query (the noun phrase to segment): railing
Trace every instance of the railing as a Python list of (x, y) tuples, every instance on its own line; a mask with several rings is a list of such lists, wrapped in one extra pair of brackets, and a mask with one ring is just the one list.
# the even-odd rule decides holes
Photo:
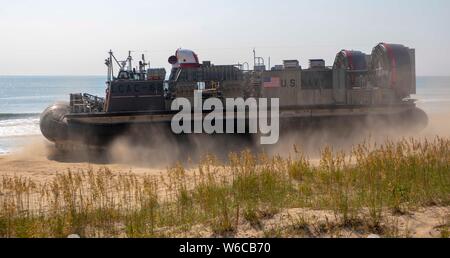
[(71, 94), (70, 97), (70, 104), (72, 113), (86, 113), (103, 112), (104, 108), (104, 104), (105, 102), (104, 98), (98, 97), (90, 94), (84, 93), (85, 94), (78, 93), (80, 94)]

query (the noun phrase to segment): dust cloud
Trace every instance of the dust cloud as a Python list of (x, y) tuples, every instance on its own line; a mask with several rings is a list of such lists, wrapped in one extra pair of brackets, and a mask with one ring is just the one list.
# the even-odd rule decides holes
[(108, 146), (102, 149), (93, 149), (86, 147), (81, 147), (71, 152), (57, 150), (53, 144), (40, 137), (35, 137), (29, 140), (29, 144), (25, 146), (22, 150), (10, 155), (16, 159), (31, 160), (42, 158), (65, 163), (123, 164), (142, 167), (155, 168), (164, 168), (180, 163), (184, 165), (194, 165), (209, 154), (215, 155), (220, 160), (226, 161), (230, 152), (238, 152), (248, 149), (255, 153), (263, 152), (269, 155), (278, 155), (285, 157), (295, 155), (294, 146), (313, 159), (318, 157), (325, 146), (329, 146), (336, 150), (348, 150), (353, 146), (364, 141), (383, 143), (388, 139), (394, 141), (399, 139), (413, 137), (417, 139), (432, 139), (437, 136), (444, 137), (450, 137), (450, 112), (428, 113), (428, 124), (425, 129), (419, 130), (391, 127), (391, 122), (378, 119), (371, 119), (350, 126), (344, 121), (338, 122), (334, 121), (326, 125), (309, 126), (305, 128), (291, 128), (280, 135), (280, 142), (272, 146), (261, 146), (256, 144), (259, 140), (259, 135), (250, 136), (230, 135), (213, 135), (197, 134), (178, 136), (174, 136), (168, 127), (155, 127), (146, 131), (131, 129), (122, 136), (117, 138)]
[[(427, 114), (428, 118), (428, 122), (424, 128), (419, 127), (392, 126), (397, 121), (387, 121), (383, 119), (371, 118), (366, 119), (363, 123), (357, 124), (353, 124), (351, 127), (343, 123), (339, 125), (330, 125), (304, 131), (291, 132), (281, 137), (279, 143), (273, 146), (267, 148), (268, 153), (285, 157), (295, 155), (294, 151), (294, 147), (311, 158), (316, 158), (320, 156), (320, 152), (327, 146), (335, 150), (349, 151), (353, 146), (364, 142), (369, 143), (373, 146), (382, 144), (388, 141), (397, 141), (408, 138), (413, 138), (419, 140), (432, 140), (437, 137), (442, 137), (446, 138), (450, 137), (450, 106), (447, 113), (433, 113)], [(342, 132), (342, 130), (350, 130), (346, 132)]]
[(302, 128), (290, 128), (280, 135), (279, 144), (263, 146), (259, 145), (259, 135), (248, 136), (230, 135), (215, 135), (195, 134), (179, 136), (174, 136), (168, 128), (161, 128), (153, 129), (145, 134), (131, 130), (123, 136), (116, 139), (107, 149), (109, 162), (114, 162), (132, 164), (140, 166), (165, 167), (180, 163), (185, 165), (194, 164), (200, 161), (209, 154), (216, 156), (219, 160), (226, 161), (230, 152), (238, 152), (247, 149), (255, 153), (263, 152), (269, 155), (278, 155), (285, 157), (295, 155), (294, 148), (303, 152), (310, 158), (317, 158), (324, 147), (329, 146), (336, 150), (350, 150), (352, 146), (361, 142), (382, 143), (388, 140), (398, 140), (411, 137), (418, 139), (431, 139), (437, 136), (450, 137), (450, 122), (446, 118), (450, 114), (433, 114), (429, 116), (428, 124), (425, 129), (398, 127), (393, 127), (392, 122), (383, 119), (371, 118), (359, 123), (355, 123), (350, 126), (347, 121), (341, 121), (337, 120), (324, 124)]
[[(428, 115), (429, 119), (429, 125), (422, 132), (418, 134), (419, 137), (423, 137), (430, 138), (438, 136), (443, 137), (450, 137), (450, 112), (449, 110), (449, 113), (432, 113)], [(450, 110), (450, 106), (449, 109)]]
[(230, 152), (237, 152), (243, 149), (250, 149), (255, 150), (252, 138), (242, 136), (193, 134), (185, 135), (174, 135), (169, 128), (156, 127), (151, 129), (151, 133), (143, 134), (132, 129), (122, 136), (118, 138), (109, 146), (107, 151), (108, 159), (114, 162), (123, 162), (133, 164), (140, 166), (148, 166), (161, 167), (174, 165), (179, 163), (184, 165), (188, 165), (198, 163), (208, 155), (213, 155), (221, 159), (225, 160), (228, 156)]

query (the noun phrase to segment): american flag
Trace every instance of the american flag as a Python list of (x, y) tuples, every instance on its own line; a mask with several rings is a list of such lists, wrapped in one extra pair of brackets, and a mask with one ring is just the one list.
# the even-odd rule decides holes
[(266, 88), (277, 88), (281, 87), (281, 81), (279, 77), (267, 77), (263, 78), (263, 87)]

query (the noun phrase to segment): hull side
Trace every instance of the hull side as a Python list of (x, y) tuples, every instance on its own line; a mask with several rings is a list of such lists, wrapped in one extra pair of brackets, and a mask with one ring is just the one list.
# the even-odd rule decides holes
[[(120, 137), (125, 137), (138, 144), (144, 143), (150, 145), (159, 144), (163, 144), (160, 139), (167, 139), (172, 138), (178, 142), (184, 142), (189, 143), (192, 138), (209, 138), (213, 137), (219, 141), (221, 138), (226, 139), (245, 139), (250, 142), (254, 142), (259, 138), (257, 134), (211, 134), (173, 134), (170, 121), (171, 115), (162, 115), (148, 120), (145, 114), (143, 117), (135, 116), (124, 116), (117, 120), (123, 122), (112, 122), (115, 118), (98, 116), (96, 117), (88, 117), (77, 119), (68, 119), (68, 141), (77, 142), (91, 146), (107, 146)], [(322, 130), (329, 131), (339, 137), (345, 137), (362, 128), (377, 130), (381, 128), (419, 131), (425, 128), (428, 122), (426, 114), (422, 110), (416, 108), (412, 109), (401, 110), (392, 114), (380, 113), (358, 113), (354, 112), (337, 115), (335, 110), (333, 114), (322, 111), (313, 117), (310, 112), (309, 115), (300, 116), (294, 113), (280, 113), (280, 136), (307, 131), (317, 131)], [(224, 132), (227, 124), (233, 122), (236, 127), (237, 119), (232, 120), (223, 120)], [(249, 120), (245, 120), (247, 133)], [(64, 141), (57, 141), (60, 143)]]

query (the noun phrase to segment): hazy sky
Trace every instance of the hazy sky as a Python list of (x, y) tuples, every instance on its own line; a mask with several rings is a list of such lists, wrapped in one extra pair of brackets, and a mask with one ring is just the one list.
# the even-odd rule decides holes
[(369, 54), (373, 46), (382, 41), (404, 44), (417, 49), (417, 74), (422, 75), (450, 75), (450, 0), (340, 0), (336, 1), (264, 0), (217, 0), (153, 1), (149, 0), (119, 1), (78, 0), (74, 1), (28, 0), (0, 0), (0, 75), (102, 75), (106, 73), (104, 62), (109, 49), (113, 49), (120, 60), (125, 57), (128, 50), (135, 50), (138, 57), (143, 50), (154, 66), (169, 67), (166, 60), (178, 47), (189, 48), (196, 51), (201, 60), (209, 60), (217, 64), (228, 64), (252, 60), (252, 48), (256, 46), (257, 54), (266, 58), (270, 55), (272, 66), (284, 59), (298, 59), (305, 68), (309, 58), (323, 58), (331, 66), (336, 53), (343, 48), (361, 50)]

